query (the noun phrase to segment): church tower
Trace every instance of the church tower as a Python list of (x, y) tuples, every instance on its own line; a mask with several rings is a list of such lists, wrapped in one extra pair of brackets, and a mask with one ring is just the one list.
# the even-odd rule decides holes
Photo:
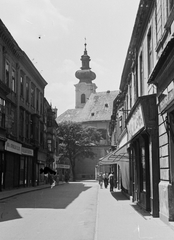
[(75, 108), (83, 108), (89, 98), (91, 94), (92, 93), (96, 93), (96, 84), (91, 82), (96, 78), (96, 74), (89, 69), (91, 69), (89, 66), (90, 58), (87, 53), (86, 46), (88, 44), (84, 43), (85, 47), (84, 53), (81, 57), (82, 65), (81, 70), (76, 71), (75, 76), (79, 79), (79, 83), (75, 85), (74, 85), (76, 89), (76, 103)]

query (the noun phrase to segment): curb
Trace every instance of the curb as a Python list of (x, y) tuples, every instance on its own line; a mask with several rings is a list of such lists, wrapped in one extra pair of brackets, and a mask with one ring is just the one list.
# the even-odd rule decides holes
[[(13, 190), (11, 191), (10, 192), (8, 196), (3, 196), (5, 197), (1, 196), (3, 197), (0, 196), (0, 201), (6, 199), (19, 195), (24, 194), (26, 193), (35, 191), (44, 189), (49, 188), (50, 188), (50, 185), (46, 186), (42, 186), (44, 187), (41, 186), (43, 185), (39, 186), (35, 188), (35, 187), (29, 189), (25, 188), (27, 189), (20, 189), (22, 190), (18, 192), (14, 192), (13, 194)], [(57, 187), (64, 184), (65, 183), (62, 183), (55, 186), (56, 187)], [(3, 193), (7, 192), (5, 191), (1, 192)]]

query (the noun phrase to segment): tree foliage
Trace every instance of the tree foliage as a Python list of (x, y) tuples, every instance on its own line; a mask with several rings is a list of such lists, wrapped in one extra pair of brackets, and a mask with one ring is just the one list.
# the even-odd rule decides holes
[(101, 133), (95, 128), (90, 126), (84, 126), (80, 123), (65, 121), (66, 122), (59, 123), (57, 132), (58, 136), (62, 141), (59, 145), (59, 153), (63, 154), (63, 157), (68, 158), (70, 162), (71, 167), (73, 176), (73, 180), (75, 180), (75, 169), (76, 159), (80, 157), (93, 158), (95, 155), (91, 147), (92, 146), (98, 145), (99, 142), (101, 138)]

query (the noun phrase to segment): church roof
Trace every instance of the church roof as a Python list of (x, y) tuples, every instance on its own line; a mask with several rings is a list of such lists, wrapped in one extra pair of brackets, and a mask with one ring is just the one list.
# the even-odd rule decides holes
[(112, 113), (113, 106), (113, 102), (117, 95), (118, 95), (119, 91), (107, 91), (105, 92), (91, 93), (89, 100), (88, 100), (83, 108), (71, 109), (70, 109), (66, 111), (57, 118), (57, 123), (59, 123), (63, 121), (85, 122), (102, 121), (109, 121), (111, 117)]
[(67, 110), (59, 116), (58, 117), (56, 120), (58, 124), (59, 123), (64, 121), (68, 121), (79, 122), (78, 117), (80, 113), (82, 110), (82, 108), (78, 108), (76, 109), (69, 109)]
[(98, 121), (109, 121), (111, 117), (112, 113), (113, 106), (113, 102), (117, 95), (119, 91), (109, 91), (105, 92), (91, 93), (89, 100), (87, 102), (84, 107), (82, 112), (80, 116), (81, 122)]

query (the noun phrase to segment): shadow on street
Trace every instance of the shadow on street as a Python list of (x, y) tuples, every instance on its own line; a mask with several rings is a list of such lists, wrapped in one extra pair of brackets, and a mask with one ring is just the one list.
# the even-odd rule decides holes
[[(147, 220), (147, 217), (151, 217), (151, 214), (150, 213), (146, 211), (138, 205), (137, 204), (133, 204), (133, 203), (129, 205), (138, 213), (146, 220)], [(119, 201), (130, 200), (120, 191), (116, 191), (118, 192), (111, 192), (111, 194), (115, 199), (115, 200)]]
[(116, 191), (118, 192), (111, 192), (111, 195), (118, 201), (128, 200), (128, 198), (120, 191)]
[(51, 189), (51, 188), (42, 189), (37, 191), (30, 192), (17, 196), (12, 197), (12, 198), (0, 201), (0, 222), (12, 220), (21, 218), (17, 210), (18, 208), (41, 209), (41, 208), (46, 209), (64, 209), (72, 202), (84, 191), (88, 190), (92, 186), (87, 186), (84, 184), (80, 182), (74, 182), (72, 183), (68, 183), (63, 185), (59, 185)]
[(140, 207), (139, 205), (131, 204), (131, 207), (135, 208), (133, 209), (135, 210), (146, 220), (147, 220), (146, 217), (151, 217), (151, 214)]

